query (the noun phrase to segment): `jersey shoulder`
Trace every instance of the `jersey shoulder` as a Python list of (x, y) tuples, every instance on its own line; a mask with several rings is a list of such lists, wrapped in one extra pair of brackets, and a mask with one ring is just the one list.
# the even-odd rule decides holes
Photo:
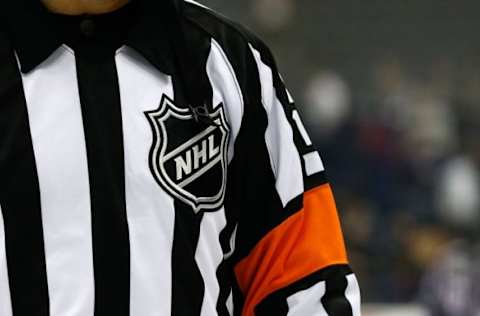
[(195, 24), (203, 30), (225, 50), (231, 50), (232, 48), (238, 52), (242, 52), (242, 48), (249, 48), (250, 45), (260, 51), (269, 55), (270, 52), (266, 44), (253, 32), (239, 23), (232, 20), (204, 5), (192, 0), (184, 0), (184, 11), (186, 18)]

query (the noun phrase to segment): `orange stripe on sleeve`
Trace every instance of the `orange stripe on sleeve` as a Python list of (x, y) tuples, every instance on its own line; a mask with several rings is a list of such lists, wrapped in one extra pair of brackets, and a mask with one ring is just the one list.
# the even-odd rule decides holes
[(266, 235), (254, 248), (247, 257), (241, 260), (235, 267), (235, 274), (239, 285), (245, 296), (245, 302), (242, 316), (253, 316), (255, 307), (270, 294), (295, 282), (325, 267), (336, 264), (347, 264), (348, 262), (336, 207), (330, 186), (326, 184), (304, 193), (304, 208), (290, 217)]

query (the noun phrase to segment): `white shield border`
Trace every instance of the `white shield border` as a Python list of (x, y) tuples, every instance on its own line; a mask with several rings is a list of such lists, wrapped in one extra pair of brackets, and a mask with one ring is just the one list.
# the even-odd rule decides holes
[(161, 161), (165, 154), (168, 142), (168, 135), (166, 130), (165, 123), (171, 116), (183, 120), (193, 120), (194, 118), (189, 108), (180, 108), (175, 105), (174, 101), (164, 94), (161, 99), (160, 106), (157, 110), (145, 112), (151, 126), (153, 133), (153, 145), (149, 154), (149, 160), (150, 168), (156, 180), (161, 186), (165, 190), (178, 199), (184, 202), (192, 207), (196, 214), (201, 210), (215, 210), (221, 207), (224, 200), (227, 182), (227, 159), (230, 132), (230, 128), (226, 120), (223, 105), (221, 105), (211, 114), (217, 124), (218, 122), (223, 135), (221, 142), (221, 164), (223, 176), (222, 177), (222, 185), (220, 190), (215, 196), (207, 197), (197, 197), (180, 187), (172, 181), (166, 172)]

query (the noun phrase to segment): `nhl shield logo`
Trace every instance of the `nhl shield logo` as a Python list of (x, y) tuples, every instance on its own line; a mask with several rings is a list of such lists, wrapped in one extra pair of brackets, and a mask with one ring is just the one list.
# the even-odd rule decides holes
[(206, 127), (195, 122), (192, 114), (188, 108), (180, 108), (167, 96), (163, 95), (160, 106), (157, 110), (145, 112), (153, 132), (153, 142), (150, 152), (149, 160), (150, 168), (155, 179), (160, 186), (175, 198), (180, 200), (191, 206), (196, 214), (200, 211), (216, 211), (223, 203), (226, 187), (227, 167), (227, 152), (230, 129), (226, 121), (222, 103), (217, 107), (211, 115), (216, 125)]

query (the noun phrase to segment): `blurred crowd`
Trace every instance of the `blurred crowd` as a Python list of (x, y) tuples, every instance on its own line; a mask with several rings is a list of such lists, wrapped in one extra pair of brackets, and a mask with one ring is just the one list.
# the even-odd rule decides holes
[(478, 139), (480, 129), (480, 57), (476, 31), (480, 28), (475, 14), (480, 6), (467, 1), (380, 1), (268, 0), (236, 1), (205, 0), (204, 3), (235, 19), (246, 23), (264, 38), (274, 52), (287, 83), (296, 99), (298, 107), (324, 159), (338, 202), (352, 265), (360, 279), (364, 300), (371, 302), (422, 302), (437, 316), (480, 316), (480, 251), (480, 143)]
[(409, 75), (408, 67), (394, 62), (377, 65), (376, 73), (371, 80), (371, 89), (361, 91), (362, 95), (356, 95), (348, 89), (349, 85), (336, 73), (320, 73), (309, 85), (306, 92), (305, 115), (326, 161), (339, 203), (351, 259), (361, 279), (365, 300), (389, 302), (419, 300), (437, 309), (443, 304), (448, 313), (437, 312), (432, 315), (478, 315), (480, 308), (472, 305), (480, 298), (480, 294), (474, 285), (480, 281), (477, 244), (479, 231), (480, 145), (476, 138), (480, 120), (480, 89), (472, 91), (472, 95), (458, 94), (465, 87), (446, 87), (443, 75), (424, 81)]

